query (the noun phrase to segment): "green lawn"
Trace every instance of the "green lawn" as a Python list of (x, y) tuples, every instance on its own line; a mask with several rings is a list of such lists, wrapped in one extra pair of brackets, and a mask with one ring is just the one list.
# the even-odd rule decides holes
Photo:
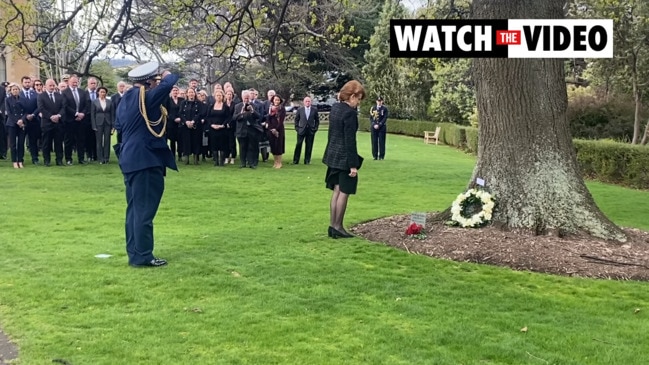
[[(157, 269), (128, 268), (123, 239), (124, 189), (118, 166), (32, 167), (15, 171), (7, 161), (0, 162), (0, 325), (20, 347), (20, 365), (52, 364), (52, 359), (64, 359), (74, 365), (95, 364), (568, 364), (646, 364), (649, 353), (649, 285), (645, 283), (566, 278), (427, 258), (361, 239), (333, 240), (327, 238), (329, 192), (323, 186), (325, 167), (320, 162), (327, 133), (317, 134), (313, 163), (274, 170), (270, 161), (256, 170), (206, 166), (181, 166), (181, 173), (168, 172), (166, 190), (156, 221), (156, 255), (169, 260), (170, 266)], [(388, 135), (388, 153), (385, 161), (371, 161), (368, 134), (359, 133), (359, 148), (366, 161), (360, 172), (359, 194), (349, 199), (347, 225), (389, 215), (444, 209), (463, 190), (471, 174), (475, 158), (446, 146), (424, 145), (420, 139)], [(598, 204), (619, 225), (649, 229), (649, 193), (596, 183), (588, 183)], [(286, 161), (291, 160), (295, 134), (288, 132)], [(94, 258), (101, 253), (114, 255), (107, 259)]]

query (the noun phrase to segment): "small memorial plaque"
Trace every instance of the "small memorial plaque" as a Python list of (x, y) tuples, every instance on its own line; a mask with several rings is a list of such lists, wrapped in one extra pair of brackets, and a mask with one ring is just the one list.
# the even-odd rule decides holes
[(485, 180), (481, 178), (477, 178), (476, 180), (476, 184), (483, 187), (485, 186)]
[(427, 214), (426, 213), (416, 212), (411, 214), (411, 222), (409, 223), (415, 223), (425, 228), (426, 224), (426, 218)]

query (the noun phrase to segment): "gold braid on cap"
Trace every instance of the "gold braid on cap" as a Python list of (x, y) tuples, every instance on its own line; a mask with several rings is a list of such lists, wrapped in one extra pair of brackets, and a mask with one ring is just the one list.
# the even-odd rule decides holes
[[(142, 115), (151, 134), (157, 138), (163, 137), (166, 131), (167, 119), (168, 113), (166, 109), (161, 104), (160, 108), (161, 110), (161, 115), (160, 119), (154, 122), (150, 121), (148, 117), (146, 112), (145, 97), (145, 86), (140, 86), (140, 98), (139, 107), (141, 115)], [(156, 133), (152, 127), (158, 126), (161, 122), (164, 124), (160, 133)]]

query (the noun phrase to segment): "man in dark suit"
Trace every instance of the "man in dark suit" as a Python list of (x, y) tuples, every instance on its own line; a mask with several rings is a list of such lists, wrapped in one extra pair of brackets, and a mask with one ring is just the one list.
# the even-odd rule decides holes
[(310, 97), (305, 97), (303, 101), (304, 106), (299, 108), (295, 116), (295, 129), (297, 133), (297, 141), (293, 158), (293, 164), (299, 164), (302, 147), (303, 142), (306, 140), (305, 155), (304, 164), (310, 164), (315, 134), (318, 130), (320, 121), (317, 109), (312, 107), (312, 102)]
[(20, 94), (20, 98), (24, 106), (26, 115), (25, 118), (26, 122), (25, 131), (27, 135), (29, 150), (33, 164), (40, 164), (39, 159), (39, 143), (41, 136), (41, 130), (37, 101), (38, 94), (32, 89), (32, 82), (31, 78), (27, 76), (23, 76), (21, 80), (23, 89)]
[(67, 165), (72, 165), (72, 156), (73, 148), (76, 147), (79, 164), (86, 164), (84, 156), (86, 141), (85, 137), (86, 132), (82, 125), (86, 116), (90, 117), (90, 99), (87, 91), (79, 88), (79, 80), (77, 76), (71, 76), (68, 81), (68, 88), (63, 91), (64, 103), (66, 107), (66, 112), (64, 118), (64, 141), (65, 147), (64, 152)]
[[(122, 98), (117, 109), (115, 128), (122, 134), (122, 143), (115, 146), (120, 168), (124, 176), (127, 204), (125, 230), (126, 236), (126, 248), (130, 265), (136, 267), (158, 267), (166, 265), (167, 261), (154, 256), (153, 220), (157, 212), (164, 190), (164, 179), (167, 167), (177, 171), (175, 158), (166, 142), (165, 129), (167, 121), (162, 112), (161, 107), (166, 101), (173, 86), (178, 81), (178, 77), (165, 70), (162, 74), (162, 82), (148, 91), (144, 91), (154, 83), (154, 78), (158, 73), (158, 62), (149, 62), (129, 72), (129, 76), (135, 84), (133, 88), (126, 92)], [(146, 118), (141, 112), (142, 108), (146, 110)]]
[(92, 76), (88, 80), (87, 90), (89, 97), (90, 101), (90, 105), (89, 112), (85, 117), (82, 123), (82, 127), (85, 132), (85, 150), (86, 156), (88, 161), (97, 161), (97, 152), (96, 145), (97, 147), (96, 134), (92, 129), (91, 122), (91, 113), (92, 105), (93, 101), (98, 98), (98, 80)]
[(385, 155), (386, 126), (388, 115), (388, 109), (383, 104), (383, 97), (378, 97), (376, 101), (376, 105), (372, 107), (370, 111), (372, 154), (374, 160), (384, 160)]
[(40, 94), (37, 99), (39, 111), (41, 115), (41, 126), (42, 132), (44, 165), (49, 167), (51, 162), (51, 153), (52, 145), (54, 146), (56, 165), (63, 166), (63, 115), (65, 115), (65, 108), (63, 96), (57, 92), (57, 83), (52, 79), (48, 79), (45, 84), (45, 91)]
[(251, 102), (250, 93), (247, 89), (242, 92), (242, 102), (238, 103), (235, 107), (233, 118), (236, 124), (236, 136), (239, 143), (241, 164), (240, 167), (243, 168), (247, 166), (254, 169), (257, 167), (259, 159), (259, 139), (264, 130), (261, 124), (261, 116)]
[(0, 157), (1, 161), (6, 159), (8, 147), (7, 142), (7, 135), (5, 129), (5, 107), (6, 91), (6, 87), (10, 84), (5, 81), (0, 84)]
[(267, 134), (265, 132), (266, 124), (269, 110), (264, 110), (266, 103), (258, 99), (258, 91), (252, 87), (249, 91), (250, 102), (255, 110), (259, 115), (259, 119), (260, 123), (264, 128), (263, 132), (259, 136), (259, 147), (258, 149), (261, 154), (262, 162), (266, 162), (268, 160), (270, 147), (268, 140)]
[[(115, 112), (115, 114), (120, 102), (122, 97), (123, 97), (125, 88), (126, 88), (126, 84), (124, 81), (120, 81), (117, 85), (117, 93), (111, 96), (111, 102)], [(117, 133), (117, 143), (121, 143), (121, 133)]]

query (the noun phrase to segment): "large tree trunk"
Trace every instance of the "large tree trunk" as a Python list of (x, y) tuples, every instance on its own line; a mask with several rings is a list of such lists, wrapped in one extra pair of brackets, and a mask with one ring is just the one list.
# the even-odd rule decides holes
[[(479, 120), (479, 137), (478, 160), (469, 185), (473, 186), (476, 178), (483, 178), (497, 200), (498, 205), (493, 217), (493, 222), (515, 229), (529, 229), (539, 234), (554, 232), (559, 234), (584, 233), (603, 238), (624, 241), (626, 237), (622, 230), (605, 217), (596, 205), (584, 182), (580, 173), (566, 115), (567, 100), (563, 59), (474, 59), (474, 72)], [(515, 2), (503, 0), (473, 0), (473, 18), (486, 19), (562, 18), (564, 0), (523, 0)]]

